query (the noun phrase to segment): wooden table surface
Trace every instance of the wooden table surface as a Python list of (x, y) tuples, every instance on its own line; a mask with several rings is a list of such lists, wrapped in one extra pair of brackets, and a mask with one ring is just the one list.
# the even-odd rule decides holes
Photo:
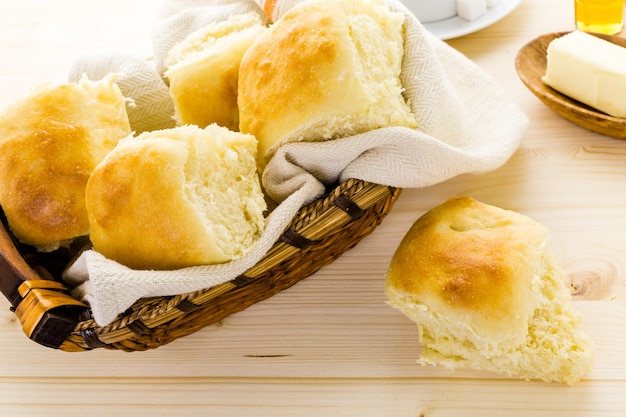
[[(532, 121), (520, 148), (505, 166), (484, 176), (464, 175), (425, 189), (404, 191), (390, 215), (375, 232), (334, 263), (295, 286), (220, 323), (152, 351), (130, 353), (100, 350), (82, 353), (66, 353), (39, 346), (25, 337), (6, 300), (0, 300), (0, 416), (376, 416), (380, 417), (455, 416), (626, 416), (626, 142), (588, 132), (558, 117), (531, 94), (518, 79), (513, 63), (517, 52), (527, 42), (547, 32), (573, 30), (573, 0), (525, 0), (513, 13), (488, 28), (447, 42), (465, 54), (501, 84)], [(552, 234), (552, 247), (579, 289), (574, 299), (584, 315), (583, 325), (595, 342), (598, 360), (586, 379), (574, 387), (517, 380), (480, 372), (447, 370), (415, 364), (420, 350), (415, 325), (387, 305), (383, 291), (384, 275), (392, 253), (409, 226), (424, 212), (452, 196), (465, 195), (531, 216), (546, 226)], [(40, 82), (65, 80), (67, 70), (77, 56), (89, 50), (104, 49), (150, 54), (150, 27), (160, 1), (19, 0), (0, 3), (0, 105), (4, 106)]]

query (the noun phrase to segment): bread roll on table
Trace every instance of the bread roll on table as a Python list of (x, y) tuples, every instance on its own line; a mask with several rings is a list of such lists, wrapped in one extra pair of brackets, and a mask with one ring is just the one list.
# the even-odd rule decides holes
[(347, 136), (387, 126), (400, 126), (415, 127), (417, 122), (402, 94), (403, 90), (400, 79), (404, 43), (403, 14), (391, 12), (385, 0), (309, 0), (297, 4), (276, 21), (246, 52), (241, 63), (239, 77), (239, 107), (240, 131), (254, 135), (259, 141), (258, 163), (262, 169), (280, 144), (296, 141), (318, 141)]
[(114, 76), (108, 76), (96, 83), (83, 78), (79, 83), (41, 85), (29, 95), (16, 101), (0, 113), (0, 204), (7, 218), (11, 231), (22, 242), (36, 247), (42, 251), (51, 251), (69, 243), (76, 237), (87, 235), (89, 230), (84, 194), (88, 178), (96, 166), (119, 140), (131, 133), (124, 98), (116, 85)]
[(256, 241), (264, 229), (265, 222), (263, 214), (266, 207), (255, 165), (256, 140), (253, 136), (237, 133), (216, 125), (209, 125), (204, 129), (191, 125), (151, 132), (124, 139), (98, 166), (89, 180), (86, 192), (86, 201), (91, 229), (91, 239), (95, 250), (107, 257), (131, 268), (168, 270), (197, 265), (222, 263), (242, 256)]
[(580, 315), (573, 309), (567, 279), (548, 248), (548, 232), (543, 226), (528, 217), (479, 202), (468, 197), (453, 198), (428, 212), (416, 221), (401, 242), (390, 263), (385, 288), (389, 303), (417, 323), (421, 342), (424, 346), (420, 360), (422, 364), (441, 364), (450, 368), (467, 368), (490, 371), (524, 378), (572, 384), (579, 381), (589, 370), (593, 360), (593, 349), (590, 339), (579, 329)]

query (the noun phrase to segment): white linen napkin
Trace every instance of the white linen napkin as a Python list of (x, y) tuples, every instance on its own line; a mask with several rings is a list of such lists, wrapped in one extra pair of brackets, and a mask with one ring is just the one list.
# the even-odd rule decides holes
[[(401, 76), (406, 95), (419, 122), (419, 128), (390, 127), (327, 142), (287, 144), (280, 148), (265, 169), (262, 180), (266, 191), (279, 205), (268, 218), (265, 232), (249, 254), (242, 258), (225, 264), (193, 267), (172, 271), (136, 271), (125, 267), (93, 251), (86, 251), (65, 273), (65, 279), (74, 289), (74, 296), (89, 303), (98, 325), (107, 325), (140, 298), (172, 295), (195, 291), (231, 280), (258, 262), (279, 237), (301, 206), (320, 197), (328, 184), (353, 178), (401, 188), (426, 187), (464, 173), (484, 173), (502, 166), (516, 150), (528, 126), (528, 119), (497, 84), (470, 60), (426, 31), (417, 19), (397, 0), (388, 0), (390, 7), (405, 14), (405, 53)], [(155, 57), (149, 64), (128, 65), (137, 57), (119, 58), (89, 56), (76, 62), (70, 73), (70, 80), (77, 80), (84, 72), (89, 76), (112, 72), (121, 73), (120, 90), (135, 101), (135, 115), (152, 114), (155, 126), (146, 126), (145, 120), (131, 120), (131, 127), (137, 130), (157, 129), (164, 120), (173, 118), (173, 107), (162, 83), (163, 61), (170, 48), (196, 29), (234, 13), (262, 12), (265, 0), (171, 0), (165, 6), (156, 23), (153, 38)], [(278, 0), (271, 9), (271, 19), (277, 19), (298, 0)], [(153, 102), (136, 100), (137, 95), (153, 98)]]

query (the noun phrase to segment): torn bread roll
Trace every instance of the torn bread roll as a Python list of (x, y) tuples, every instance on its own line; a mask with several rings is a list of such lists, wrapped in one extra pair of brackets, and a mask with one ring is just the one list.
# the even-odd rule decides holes
[(125, 138), (96, 168), (87, 185), (86, 200), (94, 249), (108, 258), (134, 269), (151, 269), (168, 270), (197, 265), (222, 263), (241, 257), (257, 240), (266, 225), (263, 215), (266, 207), (255, 165), (256, 138), (210, 124), (204, 129), (191, 125), (176, 128), (144, 133), (138, 136)]
[(164, 74), (169, 83), (170, 93), (174, 101), (176, 122), (180, 125), (193, 124), (203, 128), (214, 123), (234, 131), (239, 130), (239, 113), (237, 103), (238, 77), (241, 59), (247, 49), (261, 33), (267, 29), (259, 14), (255, 12), (234, 15), (225, 20), (210, 24), (192, 33), (170, 50), (165, 62), (166, 70)]
[(400, 79), (404, 43), (403, 14), (391, 11), (384, 0), (310, 0), (296, 4), (271, 26), (246, 52), (241, 63), (239, 77), (239, 105), (240, 131), (254, 135), (259, 141), (258, 163), (261, 170), (282, 143), (297, 141), (319, 141), (352, 135), (387, 126), (400, 126), (415, 127), (417, 122), (402, 94), (403, 88)]
[(411, 228), (401, 242), (390, 263), (385, 288), (389, 303), (417, 323), (423, 349), (420, 360), (422, 364), (443, 365), (450, 368), (466, 368), (489, 371), (529, 379), (574, 384), (584, 377), (592, 365), (594, 353), (590, 339), (579, 327), (580, 317), (573, 307), (567, 279), (548, 248), (548, 232), (542, 225), (523, 215), (482, 203), (468, 197), (451, 199), (423, 215)]
[(6, 216), (11, 231), (21, 242), (34, 246), (41, 251), (52, 251), (69, 244), (76, 238), (90, 233), (85, 204), (85, 188), (89, 177), (96, 166), (117, 143), (121, 139), (131, 133), (123, 95), (115, 83), (115, 76), (111, 75), (100, 81), (90, 81), (84, 78), (77, 83), (57, 84), (46, 84), (38, 87), (29, 95), (16, 101), (0, 113), (0, 204)]

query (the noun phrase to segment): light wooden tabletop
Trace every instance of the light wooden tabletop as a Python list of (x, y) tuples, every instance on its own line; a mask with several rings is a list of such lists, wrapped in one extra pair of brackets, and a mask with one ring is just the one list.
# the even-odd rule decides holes
[[(525, 0), (513, 13), (485, 29), (447, 42), (469, 57), (503, 86), (532, 122), (519, 150), (503, 168), (482, 176), (465, 175), (425, 189), (404, 191), (390, 215), (376, 231), (340, 259), (290, 289), (210, 327), (152, 351), (131, 353), (100, 350), (82, 353), (66, 353), (39, 346), (25, 337), (6, 300), (0, 300), (0, 415), (7, 416), (337, 416), (381, 417), (452, 416), (626, 416), (626, 142), (590, 133), (560, 118), (532, 95), (518, 79), (514, 65), (516, 53), (526, 43), (542, 34), (573, 29), (573, 0)], [(420, 349), (415, 326), (387, 304), (383, 291), (384, 275), (393, 251), (411, 224), (424, 212), (452, 196), (465, 195), (531, 216), (551, 230), (553, 248), (579, 289), (575, 303), (584, 315), (584, 328), (596, 342), (597, 362), (586, 380), (574, 387), (517, 380), (480, 372), (447, 370), (416, 365)], [(89, 50), (106, 49), (149, 54), (152, 19), (161, 3), (152, 1), (19, 0), (0, 4), (0, 105), (4, 106), (38, 83), (64, 80), (74, 58)]]

